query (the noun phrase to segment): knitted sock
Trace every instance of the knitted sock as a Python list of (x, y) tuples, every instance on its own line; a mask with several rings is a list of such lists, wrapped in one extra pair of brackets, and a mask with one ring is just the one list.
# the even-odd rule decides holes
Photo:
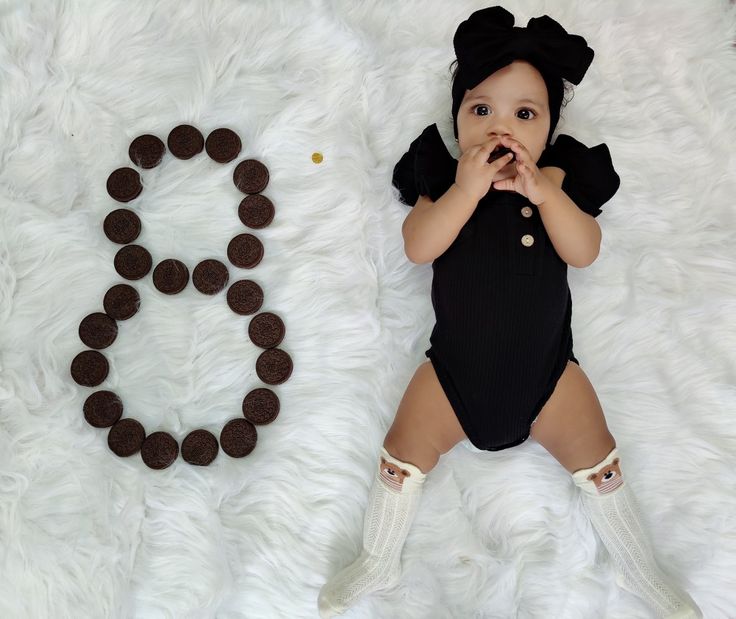
[(591, 521), (613, 560), (617, 583), (623, 588), (635, 594), (648, 603), (658, 616), (670, 619), (702, 619), (702, 613), (690, 596), (675, 585), (671, 576), (662, 569), (655, 559), (648, 536), (643, 529), (638, 503), (629, 485), (625, 483), (616, 446), (606, 458), (591, 468), (575, 471), (572, 476), (576, 484), (581, 488), (584, 507)]
[(381, 455), (369, 495), (363, 530), (363, 548), (358, 558), (331, 578), (321, 589), (318, 601), (320, 618), (327, 619), (343, 612), (361, 596), (370, 592), (398, 584), (401, 574), (401, 552), (418, 506), (426, 475), (416, 466), (393, 457), (382, 446)]

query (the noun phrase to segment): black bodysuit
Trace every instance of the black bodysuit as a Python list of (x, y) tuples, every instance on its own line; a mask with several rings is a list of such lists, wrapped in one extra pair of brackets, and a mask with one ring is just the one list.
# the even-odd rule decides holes
[[(559, 256), (547, 234), (537, 207), (518, 192), (489, 190), (446, 251), (434, 260), (431, 296), (436, 320), (425, 355), (431, 360), (440, 383), (470, 442), (478, 449), (496, 451), (519, 445), (529, 437), (531, 426), (554, 389), (569, 360), (578, 363), (574, 355), (571, 328), (572, 299), (567, 280), (567, 264)], [(620, 182), (605, 143), (591, 149), (567, 135), (562, 135), (541, 154), (537, 167), (556, 166), (565, 170), (562, 189), (584, 211), (597, 217), (601, 206), (617, 192)], [(399, 190), (402, 201), (412, 207), (421, 193), (437, 201), (454, 182), (458, 161), (448, 152), (435, 123), (426, 128), (397, 163), (393, 172), (393, 183)]]

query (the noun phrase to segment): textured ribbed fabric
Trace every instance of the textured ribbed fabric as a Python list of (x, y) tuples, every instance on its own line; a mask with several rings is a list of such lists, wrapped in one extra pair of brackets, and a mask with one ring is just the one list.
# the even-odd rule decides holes
[(368, 504), (364, 519), (362, 551), (356, 560), (333, 576), (321, 589), (318, 601), (320, 617), (326, 619), (342, 613), (365, 594), (394, 585), (399, 581), (401, 573), (401, 552), (419, 504), (426, 476), (417, 466), (394, 457), (382, 446), (381, 455), (369, 495)]
[[(497, 451), (518, 445), (529, 437), (531, 426), (551, 395), (569, 360), (578, 363), (574, 354), (571, 327), (572, 299), (567, 280), (567, 264), (560, 258), (548, 236), (537, 207), (519, 193), (490, 189), (447, 250), (432, 262), (433, 274), (431, 296), (436, 320), (425, 355), (431, 360), (439, 381), (469, 441), (479, 449)], [(556, 165), (567, 172), (562, 185), (582, 201), (578, 206), (596, 217), (601, 211), (600, 206), (614, 194), (620, 183), (604, 143), (591, 149), (570, 137), (562, 135), (542, 153), (538, 166)], [(424, 130), (394, 167), (393, 184), (399, 189), (402, 200), (412, 206), (421, 193), (436, 201), (454, 183), (457, 163), (445, 146), (435, 123)]]
[(643, 599), (659, 617), (671, 619), (702, 619), (702, 613), (689, 595), (672, 583), (672, 579), (657, 563), (648, 537), (641, 524), (642, 520), (635, 496), (624, 479), (618, 449), (614, 448), (605, 459), (590, 468), (575, 471), (572, 476), (576, 484), (581, 488), (584, 507), (594, 527), (608, 551), (614, 563), (617, 581), (620, 586)]

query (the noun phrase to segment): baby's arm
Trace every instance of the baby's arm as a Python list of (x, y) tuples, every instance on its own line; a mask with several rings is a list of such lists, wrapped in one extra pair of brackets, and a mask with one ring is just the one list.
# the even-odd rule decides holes
[[(473, 213), (478, 204), (454, 183), (435, 203), (427, 196), (421, 195), (403, 223), (402, 231), (406, 256), (414, 263), (429, 263), (446, 251), (455, 239), (460, 230)], [(559, 167), (549, 166), (539, 169), (560, 188), (566, 172)]]
[(540, 172), (541, 172), (554, 183), (557, 187), (561, 188), (566, 172), (562, 168), (555, 166), (548, 166), (539, 168)]
[(421, 194), (402, 226), (406, 254), (412, 262), (419, 263), (431, 262), (446, 251), (473, 213), (482, 197), (489, 191), (493, 177), (511, 160), (512, 152), (500, 157), (489, 163), (488, 159), (495, 146), (499, 144), (499, 138), (493, 138), (480, 145), (476, 145), (463, 152), (457, 164), (454, 184), (434, 202), (428, 197)]
[(428, 196), (421, 195), (405, 219), (402, 228), (405, 252), (409, 260), (417, 264), (431, 262), (446, 251), (479, 204), (454, 182), (447, 191), (434, 203)]

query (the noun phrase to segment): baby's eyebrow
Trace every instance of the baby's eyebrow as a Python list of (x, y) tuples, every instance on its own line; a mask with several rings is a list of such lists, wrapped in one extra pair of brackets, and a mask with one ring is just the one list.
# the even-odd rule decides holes
[[(485, 100), (492, 100), (491, 96), (483, 95), (475, 95), (468, 98), (466, 102), (472, 102), (472, 101), (484, 99)], [(540, 103), (534, 99), (528, 98), (521, 98), (516, 101), (519, 103), (531, 103), (540, 107), (542, 107), (541, 103)]]

